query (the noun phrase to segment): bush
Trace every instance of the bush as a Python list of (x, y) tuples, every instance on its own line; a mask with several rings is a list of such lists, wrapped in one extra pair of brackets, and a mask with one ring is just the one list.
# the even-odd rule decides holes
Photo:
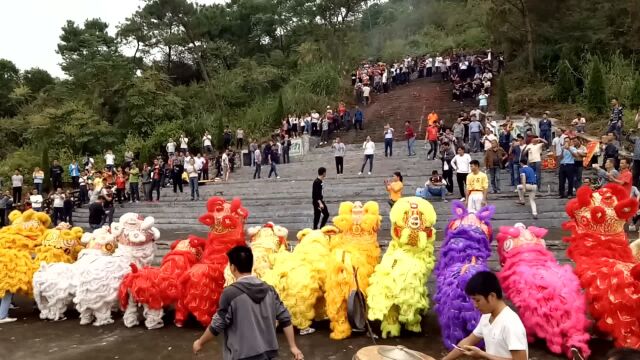
[(640, 108), (640, 76), (636, 76), (632, 87), (628, 105), (633, 111), (638, 111)]
[(593, 112), (598, 114), (602, 114), (606, 112), (608, 106), (607, 105), (606, 93), (604, 80), (600, 62), (597, 58), (594, 58), (589, 75), (588, 81), (586, 87), (586, 100), (588, 109)]
[(568, 103), (575, 100), (577, 91), (575, 82), (575, 78), (571, 69), (567, 61), (566, 60), (562, 60), (559, 65), (558, 68), (557, 80), (554, 91), (555, 98), (559, 101)]
[(505, 117), (509, 115), (510, 111), (510, 107), (508, 97), (508, 92), (507, 90), (505, 77), (504, 75), (500, 77), (498, 83), (498, 98), (497, 111), (501, 114), (505, 116)]

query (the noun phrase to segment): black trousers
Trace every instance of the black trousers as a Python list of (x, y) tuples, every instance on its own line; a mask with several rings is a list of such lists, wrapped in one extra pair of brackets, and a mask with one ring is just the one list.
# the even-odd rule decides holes
[(1, 208), (0, 211), (0, 227), (4, 227), (6, 223), (6, 210), (5, 208)]
[(64, 208), (62, 207), (53, 207), (53, 222), (54, 226), (57, 226), (60, 221), (64, 221)]
[(182, 176), (182, 171), (180, 172), (174, 172), (172, 176), (173, 180), (173, 189), (174, 193), (176, 193), (178, 189), (182, 194), (183, 190)]
[(255, 168), (255, 170), (253, 178), (256, 179), (256, 177), (259, 178), (261, 177), (261, 165), (258, 163), (256, 163)]
[(444, 170), (443, 173), (443, 177), (447, 183), (446, 187), (448, 192), (453, 193), (453, 170), (451, 169), (447, 170)]
[(341, 156), (335, 156), (335, 161), (337, 174), (343, 174), (343, 157)]
[[(574, 164), (561, 164), (559, 171), (559, 197), (573, 196), (573, 193), (575, 181), (576, 169)], [(568, 182), (568, 190), (565, 194), (565, 186)]]
[(389, 156), (392, 156), (393, 148), (393, 139), (391, 138), (386, 138), (384, 139), (385, 157)]
[(430, 149), (427, 154), (427, 159), (428, 159), (430, 154), (433, 152), (433, 158), (434, 160), (437, 155), (438, 151), (438, 141), (429, 141)]
[(13, 192), (13, 200), (15, 204), (22, 203), (22, 188), (21, 186), (19, 187), (14, 187), (12, 188)]
[(373, 167), (373, 163), (374, 155), (372, 154), (367, 154), (369, 155), (364, 155), (364, 161), (361, 168), (361, 172), (364, 172), (365, 167), (368, 161), (369, 163), (369, 172), (372, 172)]
[(283, 162), (284, 164), (289, 163), (290, 163), (289, 148), (287, 147), (283, 147), (283, 155), (282, 153)]
[(457, 173), (456, 176), (459, 189), (460, 193), (460, 196), (464, 198), (466, 197), (465, 191), (466, 181), (468, 174), (469, 173)]
[(640, 160), (633, 160), (632, 168), (633, 178), (633, 182), (632, 180), (633, 185), (639, 188), (640, 182)]
[(317, 203), (314, 204), (314, 225), (313, 229), (315, 230), (318, 229), (318, 224), (320, 220), (320, 216), (322, 213), (322, 221), (320, 224), (320, 228), (324, 227), (325, 226), (327, 222), (329, 217), (329, 213), (326, 204), (321, 200), (323, 206), (321, 210)]
[[(159, 201), (160, 197), (160, 190), (161, 184), (159, 179), (153, 179), (151, 185), (151, 189), (149, 195), (150, 195), (149, 200), (151, 201), (153, 197), (153, 192), (155, 189), (156, 193), (156, 200)], [(180, 187), (182, 187), (182, 181), (180, 178)], [(181, 191), (182, 193), (182, 188)]]
[(52, 179), (52, 183), (53, 189), (54, 191), (58, 189), (58, 188), (62, 188), (62, 178), (60, 177), (53, 177)]
[(71, 177), (72, 181), (72, 188), (75, 189), (79, 189), (79, 176), (73, 176)]
[(236, 149), (242, 149), (243, 147), (243, 138), (238, 138), (236, 142)]

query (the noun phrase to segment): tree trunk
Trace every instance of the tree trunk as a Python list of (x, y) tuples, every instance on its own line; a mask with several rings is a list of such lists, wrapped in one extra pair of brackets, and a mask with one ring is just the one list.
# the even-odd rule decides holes
[(534, 70), (534, 48), (533, 37), (530, 19), (529, 13), (526, 4), (521, 0), (522, 7), (522, 11), (523, 19), (525, 24), (525, 28), (527, 39), (528, 64), (528, 71), (533, 74)]

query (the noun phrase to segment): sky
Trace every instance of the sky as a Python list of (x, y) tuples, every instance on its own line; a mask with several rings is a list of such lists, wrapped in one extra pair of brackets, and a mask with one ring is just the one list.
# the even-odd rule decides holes
[[(116, 26), (137, 10), (144, 1), (138, 0), (1, 0), (0, 5), (0, 57), (13, 61), (20, 70), (24, 70), (34, 67), (38, 67), (46, 70), (54, 76), (61, 77), (63, 73), (58, 64), (62, 61), (56, 51), (62, 27), (69, 19), (81, 24), (88, 18), (100, 18), (110, 25), (110, 33), (115, 34)], [(226, 0), (197, 0), (200, 4), (223, 3)]]

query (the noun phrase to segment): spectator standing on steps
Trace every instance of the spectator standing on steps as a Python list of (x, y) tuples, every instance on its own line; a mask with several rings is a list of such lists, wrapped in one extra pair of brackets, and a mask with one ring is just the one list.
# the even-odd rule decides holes
[(451, 164), (453, 169), (456, 173), (456, 178), (458, 185), (461, 198), (462, 196), (462, 200), (466, 199), (466, 193), (465, 189), (467, 176), (469, 175), (470, 171), (470, 166), (471, 158), (469, 154), (465, 154), (464, 146), (460, 146), (457, 150), (457, 155), (452, 159)]
[(284, 138), (281, 143), (282, 147), (282, 156), (283, 164), (291, 163), (290, 162), (290, 156), (289, 154), (291, 146), (291, 141), (289, 137), (289, 135), (285, 135)]
[(55, 194), (51, 194), (51, 198), (53, 201), (53, 223), (54, 227), (57, 226), (60, 221), (63, 221), (64, 215), (64, 204), (65, 196), (63, 193), (61, 188), (58, 188)]
[(207, 155), (211, 155), (213, 152), (212, 142), (212, 138), (208, 131), (205, 131), (205, 132), (202, 139), (203, 141), (203, 152), (207, 154)]
[(180, 145), (180, 150), (183, 154), (187, 154), (188, 152), (188, 144), (189, 140), (184, 133), (182, 133), (179, 139)]
[(616, 137), (616, 140), (621, 141), (621, 133), (623, 126), (623, 108), (620, 106), (617, 98), (613, 98), (611, 101), (612, 108), (609, 122), (609, 126), (607, 132), (610, 133), (614, 133)]
[(436, 122), (427, 126), (426, 136), (425, 140), (428, 141), (430, 148), (427, 154), (427, 159), (428, 161), (430, 156), (433, 152), (432, 158), (434, 161), (438, 154), (438, 142), (439, 128)]
[(357, 130), (363, 130), (364, 114), (358, 106), (356, 106), (356, 108), (354, 116), (354, 129)]
[(244, 131), (242, 128), (238, 128), (236, 131), (236, 148), (237, 150), (241, 150), (243, 148), (244, 142)]
[[(173, 192), (176, 194), (179, 188), (181, 194), (183, 192), (182, 175), (184, 171), (184, 157), (182, 157), (182, 151), (177, 158), (173, 159), (172, 169)], [(155, 162), (157, 162), (157, 158), (154, 162), (154, 168), (155, 166)], [(159, 162), (158, 165), (159, 168)], [(155, 168), (154, 171), (155, 173)]]
[(260, 180), (261, 176), (262, 155), (260, 147), (257, 143), (255, 149), (253, 153), (253, 157), (255, 164), (255, 169), (253, 177), (253, 179), (256, 179), (256, 177)]
[(50, 174), (53, 188), (57, 189), (62, 187), (62, 178), (64, 171), (64, 169), (59, 164), (58, 160), (54, 160), (53, 165), (50, 170)]
[(486, 174), (480, 171), (480, 163), (476, 160), (472, 160), (470, 163), (471, 172), (466, 179), (466, 185), (467, 187), (466, 191), (467, 207), (469, 213), (476, 213), (484, 206), (486, 206), (487, 202), (488, 179)]
[[(42, 188), (45, 175), (43, 171), (38, 167), (35, 167), (34, 172), (33, 170), (32, 176), (35, 190), (36, 189), (39, 195), (42, 193)], [(640, 153), (638, 153), (638, 156), (640, 156)], [(639, 169), (640, 171), (640, 166)]]
[(537, 208), (535, 200), (536, 195), (537, 191), (537, 180), (536, 175), (534, 170), (528, 166), (526, 160), (521, 160), (519, 173), (520, 179), (520, 184), (517, 185), (517, 190), (519, 197), (518, 203), (521, 205), (525, 205), (524, 197), (528, 192), (529, 201), (534, 220), (537, 219)]
[(105, 167), (109, 170), (107, 171), (113, 172), (113, 171), (115, 167), (115, 158), (116, 158), (112, 151), (113, 150), (108, 149), (104, 157), (105, 161)]
[(13, 176), (11, 177), (13, 194), (14, 203), (17, 204), (21, 204), (22, 202), (22, 193), (23, 181), (23, 177), (21, 174), (19, 169), (16, 169)]
[(369, 137), (368, 135), (362, 147), (364, 150), (364, 161), (362, 165), (361, 170), (358, 175), (362, 175), (366, 165), (368, 161), (369, 163), (369, 170), (368, 175), (371, 175), (371, 173), (373, 169), (373, 162), (375, 150), (375, 143), (371, 141), (370, 135)]
[(539, 138), (534, 138), (529, 145), (524, 146), (526, 147), (521, 151), (521, 156), (527, 156), (529, 166), (533, 168), (536, 173), (537, 183), (538, 189), (541, 189), (541, 163), (542, 153), (546, 144), (548, 144), (545, 139)]
[(446, 187), (449, 194), (453, 194), (453, 168), (451, 163), (456, 154), (454, 152), (450, 142), (443, 142), (440, 152), (440, 157), (442, 164), (443, 177), (446, 182)]
[(389, 125), (391, 124), (387, 123), (384, 128), (384, 141), (385, 157), (389, 157), (388, 156), (392, 157), (393, 147), (393, 141), (394, 129)]
[(549, 113), (549, 111), (545, 111), (544, 115), (543, 113), (543, 118), (540, 120), (538, 125), (540, 133), (540, 137), (544, 139), (547, 143), (551, 142), (552, 124), (552, 123), (548, 117)]
[(491, 193), (501, 193), (500, 184), (500, 172), (503, 162), (507, 160), (507, 155), (505, 151), (499, 146), (497, 141), (493, 139), (491, 148), (486, 152), (484, 161), (485, 165), (489, 173), (492, 190)]
[(344, 156), (346, 152), (346, 146), (341, 141), (340, 137), (336, 137), (332, 146), (334, 150), (334, 154), (335, 162), (336, 166), (337, 176), (343, 175), (344, 161)]
[[(577, 155), (577, 149), (572, 146), (569, 139), (565, 139), (565, 141), (560, 164), (559, 177), (559, 197), (562, 198), (572, 197), (575, 183), (575, 175), (576, 171), (575, 166), (575, 158)], [(565, 185), (569, 185), (566, 194), (565, 192)]]
[(465, 131), (465, 127), (462, 121), (462, 118), (458, 118), (452, 127), (453, 134), (456, 140), (455, 146), (464, 146), (465, 144), (464, 139)]
[(80, 169), (78, 164), (76, 160), (73, 160), (69, 167), (68, 166), (69, 175), (72, 181), (72, 187), (75, 191), (75, 189), (79, 189), (79, 185)]
[(272, 174), (275, 175), (276, 179), (280, 179), (280, 176), (278, 175), (276, 165), (278, 161), (279, 156), (278, 152), (272, 150), (268, 159), (268, 161), (270, 166), (270, 170), (267, 178), (271, 178)]
[[(410, 121), (405, 121), (405, 135), (407, 142), (408, 156), (415, 156), (416, 154), (414, 150), (416, 135)], [(434, 156), (435, 158), (435, 153)]]
[(470, 152), (475, 153), (480, 151), (481, 141), (482, 128), (482, 124), (479, 122), (477, 117), (472, 116), (469, 124)]
[[(329, 213), (323, 198), (323, 181), (326, 176), (326, 168), (320, 167), (318, 170), (318, 177), (314, 180), (312, 188), (312, 199), (314, 211), (313, 229), (315, 230), (318, 229), (318, 224), (320, 223), (320, 229), (325, 226), (327, 222), (329, 217)], [(320, 221), (320, 216), (322, 213), (322, 221)]]
[[(175, 155), (177, 145), (172, 138), (169, 138), (169, 140), (167, 144), (166, 145), (166, 150), (168, 154), (169, 157), (171, 157), (174, 155)], [(205, 135), (207, 134), (206, 132)]]

